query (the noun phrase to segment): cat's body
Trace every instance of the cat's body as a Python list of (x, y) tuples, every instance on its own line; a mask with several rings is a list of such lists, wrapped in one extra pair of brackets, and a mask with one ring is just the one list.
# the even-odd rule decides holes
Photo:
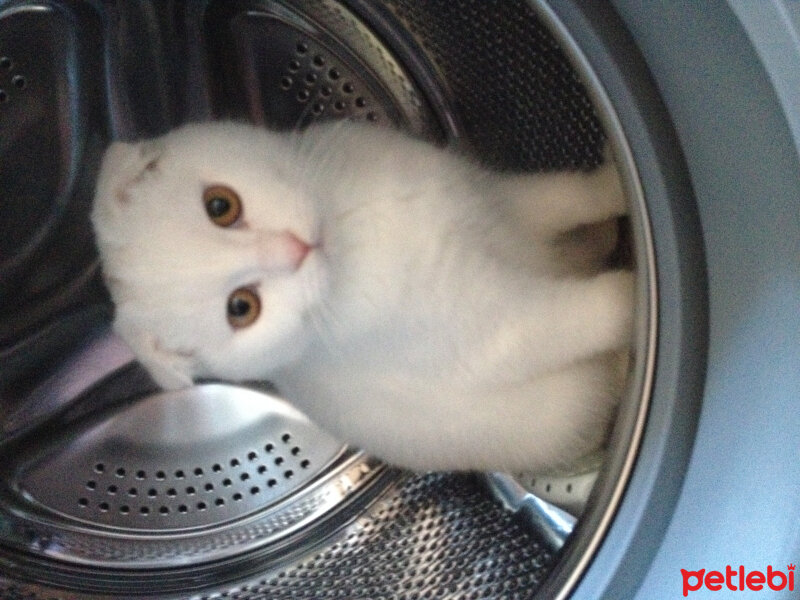
[[(159, 383), (168, 388), (189, 385), (193, 376), (272, 381), (282, 395), (335, 435), (397, 464), (419, 469), (541, 469), (568, 463), (600, 445), (621, 388), (620, 358), (628, 348), (632, 318), (632, 273), (600, 270), (603, 252), (586, 251), (587, 244), (564, 243), (560, 233), (624, 213), (624, 200), (612, 165), (590, 173), (554, 175), (499, 175), (479, 168), (461, 158), (387, 130), (355, 125), (314, 127), (302, 135), (273, 133), (228, 123), (190, 126), (138, 146), (114, 144), (103, 161), (93, 216), (105, 275), (117, 308), (115, 327)], [(218, 225), (203, 206), (204, 189), (227, 186), (241, 198), (242, 212), (233, 224)], [(232, 325), (231, 314), (250, 304), (230, 307), (235, 289), (261, 308), (252, 323)]]

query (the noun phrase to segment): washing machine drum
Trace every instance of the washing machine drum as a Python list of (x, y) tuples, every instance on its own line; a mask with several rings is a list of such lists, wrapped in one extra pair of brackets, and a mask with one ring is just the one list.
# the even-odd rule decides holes
[[(505, 598), (554, 597), (572, 590), (603, 538), (635, 462), (649, 404), (657, 335), (653, 242), (637, 169), (681, 168), (669, 149), (674, 142), (654, 100), (643, 114), (641, 136), (660, 136), (664, 146), (656, 160), (636, 164), (627, 140), (636, 127), (618, 116), (614, 104), (652, 93), (646, 84), (610, 96), (577, 45), (544, 2), (463, 0), (242, 0), (195, 3), (77, 2), (0, 1), (0, 448), (0, 597), (33, 599), (146, 598)], [(112, 307), (102, 283), (88, 218), (100, 158), (109, 141), (157, 136), (187, 121), (241, 119), (275, 129), (301, 129), (317, 121), (345, 118), (399, 127), (439, 145), (450, 145), (494, 169), (521, 171), (589, 170), (599, 166), (605, 146), (613, 150), (629, 197), (630, 215), (621, 225), (620, 256), (638, 275), (637, 327), (628, 384), (606, 451), (568, 472), (552, 474), (408, 473), (341, 444), (284, 401), (267, 385), (242, 387), (208, 380), (181, 392), (161, 392), (109, 329)], [(650, 192), (664, 221), (670, 197), (686, 191), (681, 176)], [(663, 316), (679, 305), (683, 320), (701, 312), (702, 292), (691, 302), (669, 302), (676, 289), (666, 285)], [(689, 247), (673, 273), (702, 281), (702, 259)], [(691, 240), (695, 229), (692, 212), (682, 212), (682, 236)], [(686, 359), (699, 370), (703, 362), (699, 343)], [(690, 373), (680, 380), (689, 389), (698, 380)], [(677, 358), (664, 376), (684, 368)]]

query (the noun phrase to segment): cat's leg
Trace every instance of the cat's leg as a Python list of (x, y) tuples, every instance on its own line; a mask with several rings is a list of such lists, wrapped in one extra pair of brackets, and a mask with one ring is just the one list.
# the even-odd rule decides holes
[(552, 332), (554, 342), (565, 358), (571, 355), (575, 361), (603, 352), (629, 348), (632, 338), (634, 311), (634, 273), (626, 270), (616, 270), (598, 274), (585, 279), (561, 282), (559, 291), (551, 298)]
[(631, 271), (617, 270), (602, 273), (583, 279), (558, 281), (552, 291), (539, 306), (532, 306), (528, 326), (530, 330), (529, 339), (530, 354), (536, 356), (540, 368), (551, 368), (571, 362), (583, 360), (601, 353), (629, 348), (632, 338), (634, 311), (634, 275)]
[(580, 171), (570, 172), (518, 174), (500, 174), (495, 177), (490, 192), (496, 194), (500, 207), (508, 211), (512, 219), (531, 231), (546, 235), (557, 235), (583, 225), (604, 221), (627, 213), (625, 198), (620, 178), (613, 161), (608, 160), (594, 171), (584, 172)]
[(568, 468), (602, 446), (606, 439), (613, 414), (623, 392), (627, 374), (621, 366), (626, 363), (621, 353), (608, 353), (591, 359), (571, 364), (560, 370), (546, 374), (513, 388), (499, 387), (488, 401), (495, 407), (493, 420), (489, 415), (483, 415), (485, 440), (494, 440), (498, 447), (492, 450), (498, 455), (486, 457), (486, 467), (495, 459), (499, 467), (506, 471), (517, 472), (543, 472)]
[(481, 470), (534, 471), (564, 467), (593, 451), (603, 443), (614, 408), (620, 396), (624, 381), (616, 364), (617, 355), (606, 354), (527, 379), (477, 383), (465, 382), (448, 374), (438, 384), (418, 385), (412, 379), (383, 385), (371, 381), (362, 388), (358, 377), (348, 379), (347, 394), (323, 405), (317, 400), (305, 409), (309, 415), (337, 436), (391, 463), (416, 470)]
[(564, 365), (606, 352), (626, 349), (631, 345), (634, 311), (634, 277), (631, 271), (618, 270), (601, 273), (584, 279), (566, 279), (538, 285), (538, 289), (520, 296), (513, 307), (503, 314), (509, 317), (484, 323), (487, 328), (482, 342), (464, 351), (462, 361), (477, 372), (497, 373), (500, 380), (512, 374), (539, 372), (560, 368)]

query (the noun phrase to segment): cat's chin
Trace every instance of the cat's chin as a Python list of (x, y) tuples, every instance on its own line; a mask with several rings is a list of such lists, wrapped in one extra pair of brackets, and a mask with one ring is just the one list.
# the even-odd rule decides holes
[(302, 296), (303, 307), (300, 309), (307, 314), (316, 310), (318, 305), (323, 302), (329, 292), (331, 273), (330, 263), (323, 246), (316, 244), (311, 249), (296, 274), (303, 291)]

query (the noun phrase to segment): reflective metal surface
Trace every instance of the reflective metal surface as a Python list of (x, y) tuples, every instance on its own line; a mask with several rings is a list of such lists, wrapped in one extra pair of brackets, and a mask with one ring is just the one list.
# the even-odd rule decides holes
[(487, 483), (494, 496), (509, 510), (517, 513), (528, 522), (532, 530), (536, 532), (543, 540), (548, 549), (552, 552), (560, 550), (573, 531), (577, 520), (573, 515), (541, 499), (524, 487), (512, 476), (500, 473), (489, 473), (487, 477)]
[[(0, 512), (10, 529), (26, 529), (25, 538), (6, 540), (59, 559), (102, 566), (159, 567), (213, 560), (268, 544), (319, 517), (367, 482), (378, 470), (377, 463), (349, 455), (340, 444), (312, 425), (305, 417), (280, 400), (254, 390), (209, 383), (183, 391), (156, 394), (121, 409), (99, 415), (84, 426), (24, 445), (3, 457), (2, 480), (10, 486), (3, 490), (5, 502)], [(38, 524), (26, 524), (13, 514), (30, 514)]]
[[(226, 598), (249, 600), (308, 598), (313, 599), (462, 597), (480, 599), (507, 598), (511, 600), (528, 599), (546, 578), (556, 557), (527, 530), (527, 525), (490, 499), (482, 482), (470, 475), (433, 474), (421, 476), (405, 476), (383, 494), (330, 532), (318, 532), (317, 544), (309, 546), (307, 537), (296, 536), (290, 541), (298, 545), (282, 546), (280, 557), (255, 554), (238, 561), (227, 561), (203, 571), (187, 568), (133, 575), (121, 573), (88, 570), (78, 591), (62, 588), (75, 585), (75, 573), (56, 572), (57, 586), (16, 583), (0, 579), (0, 597), (33, 600), (77, 600), (140, 597), (152, 600), (177, 599), (208, 600)], [(27, 563), (19, 565), (20, 573), (31, 566)], [(0, 555), (0, 565), (8, 560)]]

